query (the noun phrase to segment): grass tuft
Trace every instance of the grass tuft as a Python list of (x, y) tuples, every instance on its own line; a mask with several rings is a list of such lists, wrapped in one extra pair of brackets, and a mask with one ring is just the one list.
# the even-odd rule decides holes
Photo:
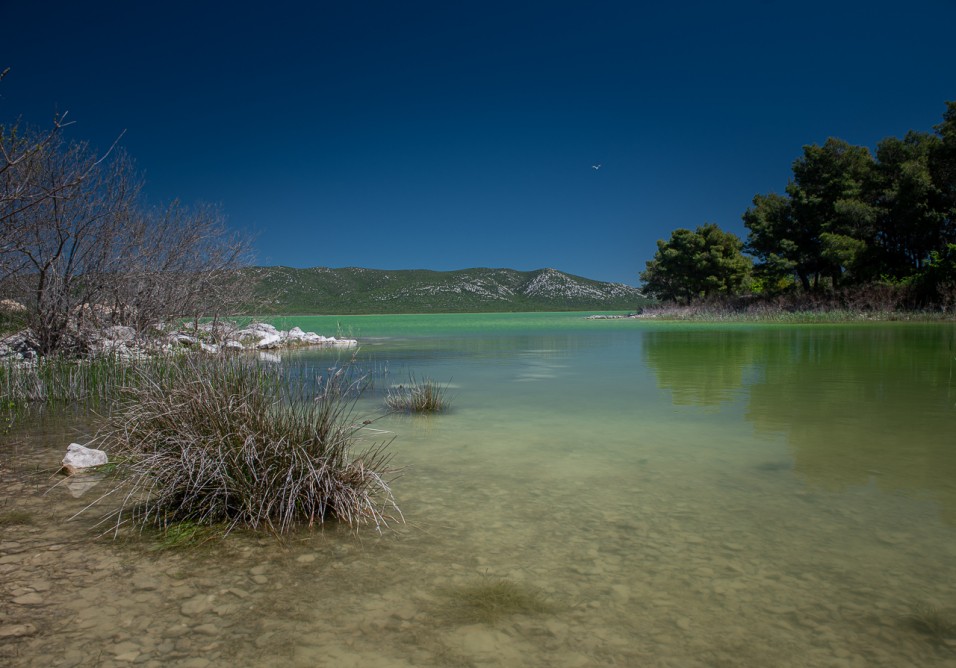
[(422, 413), (433, 413), (445, 411), (450, 406), (447, 397), (447, 385), (443, 386), (428, 378), (418, 381), (413, 377), (407, 385), (401, 385), (389, 389), (385, 398), (386, 408), (391, 412)]
[(161, 370), (138, 368), (136, 381), (126, 388), (94, 442), (121, 459), (115, 491), (123, 500), (110, 516), (118, 528), (130, 520), (134, 526), (161, 528), (186, 522), (202, 526), (226, 524), (226, 532), (238, 526), (284, 533), (299, 525), (314, 525), (332, 517), (355, 527), (370, 523), (379, 528), (402, 518), (386, 479), (396, 472), (389, 467), (388, 443), (378, 443), (355, 453), (363, 425), (351, 415), (358, 393), (347, 369), (337, 369), (320, 379), (291, 378), (279, 367), (240, 357), (185, 357), (168, 360)]

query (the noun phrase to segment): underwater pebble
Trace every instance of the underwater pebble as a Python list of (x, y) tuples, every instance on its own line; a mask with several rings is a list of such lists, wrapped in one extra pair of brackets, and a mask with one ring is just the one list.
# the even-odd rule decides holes
[(32, 624), (17, 624), (13, 625), (0, 625), (0, 638), (23, 637), (31, 636), (37, 633), (37, 628)]
[(34, 606), (43, 605), (44, 601), (40, 595), (36, 593), (28, 593), (11, 599), (14, 604), (28, 606)]
[(206, 668), (210, 665), (210, 660), (200, 657), (193, 657), (182, 662), (178, 664), (181, 668)]
[(197, 595), (182, 604), (180, 610), (183, 615), (189, 617), (203, 613), (210, 609), (212, 597), (207, 595)]
[(616, 602), (625, 603), (631, 598), (630, 588), (628, 586), (620, 584), (611, 585), (611, 596)]
[(189, 632), (189, 627), (185, 624), (177, 624), (174, 626), (170, 626), (163, 635), (168, 638), (178, 638), (185, 635)]
[(155, 578), (151, 578), (146, 576), (141, 575), (134, 578), (131, 583), (134, 591), (152, 591), (157, 589), (158, 585)]
[(265, 633), (260, 634), (255, 638), (254, 643), (255, 646), (260, 649), (266, 647), (269, 643), (273, 636), (275, 635), (275, 631), (270, 631)]
[(206, 624), (198, 625), (192, 628), (192, 631), (201, 635), (214, 636), (218, 635), (220, 632), (220, 628), (210, 623)]

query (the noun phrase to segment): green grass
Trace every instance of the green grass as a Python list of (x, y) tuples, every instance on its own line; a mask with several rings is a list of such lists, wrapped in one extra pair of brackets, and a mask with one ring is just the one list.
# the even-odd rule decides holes
[(155, 551), (160, 551), (195, 548), (220, 539), (227, 533), (228, 529), (227, 525), (203, 525), (189, 520), (180, 522), (174, 522), (158, 530), (155, 537), (156, 541), (150, 548)]
[(127, 385), (133, 380), (135, 368), (142, 365), (159, 366), (165, 363), (164, 358), (130, 361), (114, 356), (106, 356), (83, 360), (70, 359), (56, 356), (42, 358), (30, 364), (0, 363), (0, 401), (5, 408), (40, 404), (47, 405), (102, 401), (115, 397), (118, 389)]

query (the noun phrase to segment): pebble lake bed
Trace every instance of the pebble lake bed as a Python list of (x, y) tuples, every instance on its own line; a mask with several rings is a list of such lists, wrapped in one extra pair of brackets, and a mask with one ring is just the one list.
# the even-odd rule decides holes
[[(392, 486), (406, 521), (379, 532), (328, 524), (279, 539), (239, 531), (195, 548), (161, 550), (149, 537), (106, 537), (95, 508), (73, 517), (99, 495), (95, 484), (81, 494), (55, 473), (68, 443), (89, 437), (96, 427), (90, 416), (43, 415), (9, 430), (0, 441), (0, 664), (15, 666), (762, 666), (956, 666), (956, 530), (956, 385), (952, 375), (953, 325), (780, 326), (694, 325), (626, 320), (586, 321), (576, 314), (514, 314), (465, 317), (424, 316), (309, 319), (274, 323), (281, 329), (339, 332), (356, 339), (382, 385), (402, 383), (412, 373), (448, 384), (452, 410), (436, 416), (381, 415), (381, 397), (369, 396), (356, 405), (392, 443), (393, 463), (405, 470)], [(283, 352), (280, 363), (313, 369), (335, 363), (336, 350)]]

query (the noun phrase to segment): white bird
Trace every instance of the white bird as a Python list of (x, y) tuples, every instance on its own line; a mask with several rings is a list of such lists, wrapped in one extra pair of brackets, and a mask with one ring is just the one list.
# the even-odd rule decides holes
[(599, 170), (601, 168), (602, 164), (598, 163), (599, 164), (594, 164), (590, 167), (595, 170)]

